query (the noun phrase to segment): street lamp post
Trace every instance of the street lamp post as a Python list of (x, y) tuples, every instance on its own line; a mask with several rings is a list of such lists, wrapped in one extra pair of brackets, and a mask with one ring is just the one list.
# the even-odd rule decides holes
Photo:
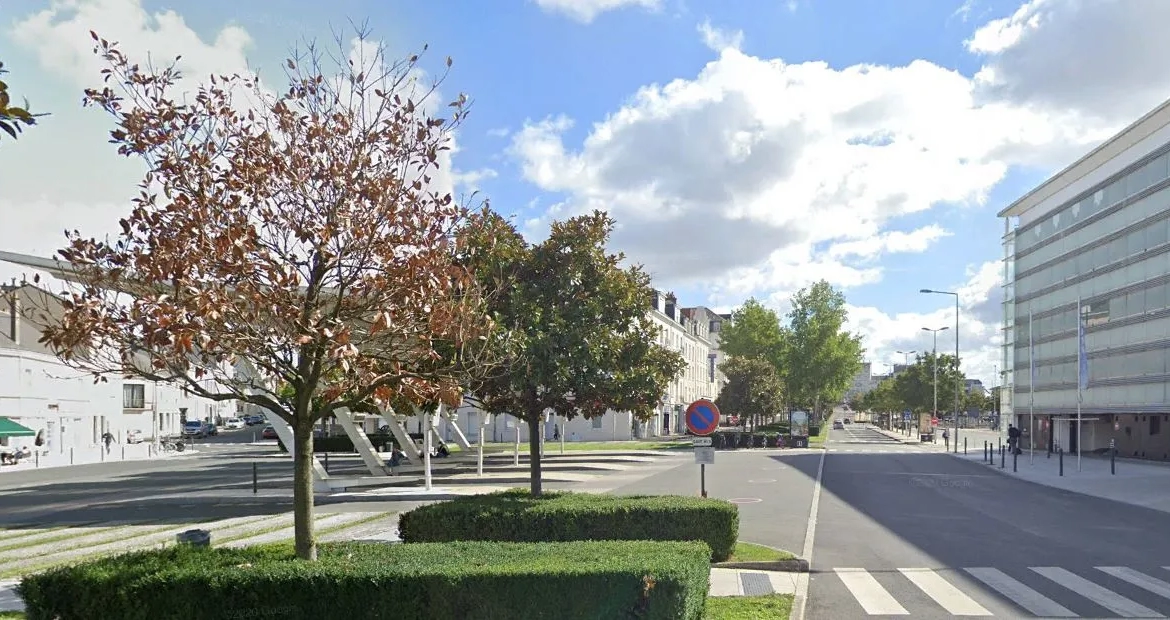
[[(904, 371), (909, 369), (909, 356), (918, 352), (913, 350), (911, 351), (897, 351), (896, 353), (904, 355)], [(905, 419), (905, 415), (902, 415), (902, 424), (904, 433), (909, 434), (910, 421)]]
[(945, 326), (935, 329), (922, 327), (923, 331), (932, 332), (933, 338), (932, 354), (933, 358), (933, 397), (934, 401), (932, 415), (937, 417), (938, 409), (938, 377), (937, 338), (938, 332), (948, 330), (949, 326)]
[[(929, 294), (953, 295), (955, 299), (955, 355), (957, 368), (959, 364), (959, 296), (957, 292), (951, 292), (928, 289), (920, 289), (920, 293)], [(954, 432), (953, 436), (954, 442), (954, 453), (958, 452), (959, 409), (960, 397), (960, 385), (956, 381), (955, 392)]]

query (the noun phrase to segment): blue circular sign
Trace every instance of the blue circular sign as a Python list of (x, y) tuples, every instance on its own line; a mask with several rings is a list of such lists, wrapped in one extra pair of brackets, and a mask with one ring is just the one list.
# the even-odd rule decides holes
[(720, 417), (719, 409), (712, 401), (705, 399), (699, 399), (691, 404), (686, 411), (686, 426), (692, 434), (703, 436), (711, 434), (718, 428)]

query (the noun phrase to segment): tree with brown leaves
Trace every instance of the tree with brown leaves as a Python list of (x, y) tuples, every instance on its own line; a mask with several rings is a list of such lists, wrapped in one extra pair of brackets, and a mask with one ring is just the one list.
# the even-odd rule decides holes
[(416, 56), (394, 63), (361, 32), (350, 53), (339, 37), (337, 70), (314, 46), (288, 60), (288, 89), (278, 95), (265, 90), (254, 76), (215, 76), (186, 97), (176, 63), (163, 68), (138, 66), (114, 44), (94, 35), (95, 51), (106, 63), (103, 87), (86, 91), (85, 102), (109, 112), (116, 124), (110, 135), (120, 154), (144, 161), (147, 172), (116, 242), (100, 242), (71, 232), (61, 257), (70, 263), (79, 284), (67, 300), (63, 319), (44, 333), (63, 359), (99, 378), (128, 375), (176, 383), (205, 399), (244, 401), (267, 409), (293, 427), (295, 538), (298, 558), (315, 559), (311, 458), (313, 423), (343, 408), (441, 403), (458, 407), (471, 374), (485, 370), (496, 332), (475, 279), (459, 260), (468, 211), (448, 191), (436, 190), (436, 173), (456, 127), (466, 114), (467, 99), (461, 95), (447, 107), (449, 118), (433, 118), (425, 112), (443, 78), (423, 86)]

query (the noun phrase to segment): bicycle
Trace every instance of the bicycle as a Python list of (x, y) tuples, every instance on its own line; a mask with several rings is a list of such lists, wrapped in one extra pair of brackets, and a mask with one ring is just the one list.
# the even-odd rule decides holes
[(164, 453), (168, 454), (173, 453), (182, 453), (186, 448), (186, 444), (180, 441), (177, 442), (169, 439), (163, 439), (160, 443)]

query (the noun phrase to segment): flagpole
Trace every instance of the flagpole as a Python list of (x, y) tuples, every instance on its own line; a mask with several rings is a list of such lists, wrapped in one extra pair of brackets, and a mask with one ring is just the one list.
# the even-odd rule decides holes
[(1082, 388), (1085, 379), (1084, 374), (1084, 368), (1086, 359), (1084, 328), (1082, 313), (1083, 309), (1081, 298), (1078, 295), (1076, 313), (1078, 324), (1077, 330), (1078, 338), (1078, 375), (1077, 398), (1077, 464), (1078, 472), (1082, 471), (1081, 454), (1081, 447), (1082, 439), (1081, 435), (1082, 417), (1082, 409), (1083, 393)]
[(1030, 464), (1034, 464), (1034, 455), (1035, 442), (1034, 433), (1035, 429), (1034, 422), (1034, 399), (1035, 371), (1034, 348), (1033, 321), (1033, 314), (1030, 308), (1029, 313), (1029, 336), (1030, 384), (1029, 425), (1030, 457)]

